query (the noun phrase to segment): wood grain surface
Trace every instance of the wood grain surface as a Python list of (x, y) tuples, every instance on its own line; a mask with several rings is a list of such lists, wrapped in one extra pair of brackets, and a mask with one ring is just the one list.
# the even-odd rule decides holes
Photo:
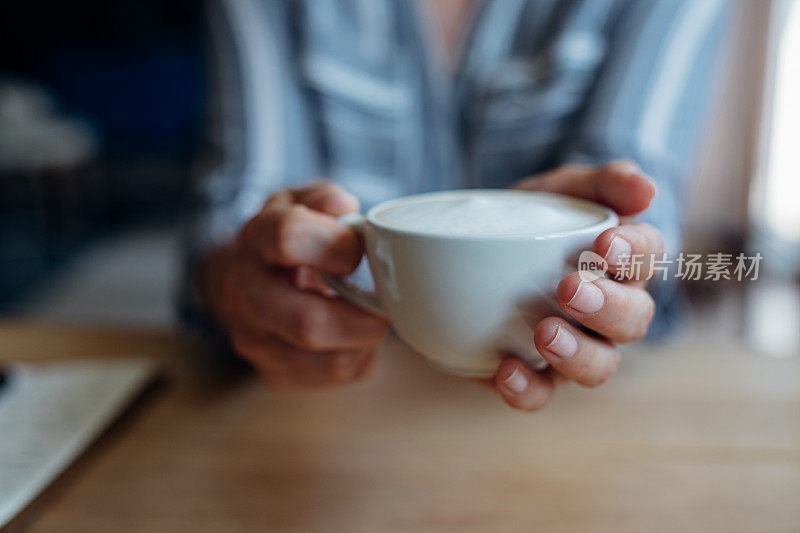
[(587, 390), (572, 385), (561, 389), (546, 409), (533, 415), (509, 410), (495, 394), (472, 383), (438, 373), (394, 338), (384, 343), (373, 376), (354, 386), (317, 391), (281, 392), (268, 390), (245, 370), (209, 354), (207, 347), (176, 332), (12, 322), (0, 322), (0, 359), (42, 361), (65, 358), (148, 355), (162, 362), (164, 384), (98, 444), (57, 485), (26, 525), (30, 531), (133, 532), (276, 531), (800, 531), (800, 358), (774, 359), (756, 357), (732, 342), (694, 340), (655, 349), (644, 344), (626, 351), (619, 375), (602, 388)]

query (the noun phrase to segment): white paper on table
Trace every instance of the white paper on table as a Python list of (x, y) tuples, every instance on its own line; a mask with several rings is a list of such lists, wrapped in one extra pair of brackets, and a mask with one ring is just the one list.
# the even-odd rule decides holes
[(0, 529), (20, 513), (78, 457), (122, 412), (155, 376), (155, 366), (152, 361), (143, 358), (103, 360), (99, 359), (37, 364), (20, 364), (10, 367), (6, 382), (0, 390)]

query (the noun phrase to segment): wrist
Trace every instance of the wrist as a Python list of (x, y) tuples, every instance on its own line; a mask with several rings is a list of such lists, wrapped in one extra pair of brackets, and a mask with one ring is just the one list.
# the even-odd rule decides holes
[(201, 262), (195, 280), (196, 293), (203, 307), (210, 315), (216, 323), (226, 331), (229, 329), (230, 320), (228, 316), (226, 303), (227, 295), (226, 285), (230, 270), (235, 260), (236, 248), (235, 244), (231, 242), (218, 247), (211, 251)]

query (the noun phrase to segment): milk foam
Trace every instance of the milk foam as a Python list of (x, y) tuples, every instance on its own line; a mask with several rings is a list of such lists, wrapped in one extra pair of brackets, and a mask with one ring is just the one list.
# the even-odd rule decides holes
[(424, 196), (389, 206), (375, 214), (377, 222), (394, 228), (422, 233), (466, 236), (543, 235), (584, 228), (600, 222), (606, 217), (602, 211), (553, 197), (545, 197), (523, 192), (503, 191), (498, 193), (476, 191), (467, 193), (457, 193), (452, 196)]

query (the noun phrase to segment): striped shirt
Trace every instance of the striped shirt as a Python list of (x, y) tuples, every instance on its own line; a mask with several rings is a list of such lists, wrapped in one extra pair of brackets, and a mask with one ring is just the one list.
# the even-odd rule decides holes
[(473, 9), (455, 70), (448, 65), (425, 0), (210, 0), (208, 14), (214, 63), (211, 99), (210, 171), (203, 175), (197, 188), (199, 207), (191, 238), (193, 257), (232, 237), (273, 191), (324, 176), (343, 185), (368, 207), (388, 198), (422, 191), (471, 187), (504, 187), (521, 178), (567, 163), (602, 164), (614, 158), (633, 158), (655, 181), (659, 190), (653, 206), (641, 217), (661, 229), (669, 252), (678, 250), (683, 189), (700, 135), (730, 0), (482, 0)]

